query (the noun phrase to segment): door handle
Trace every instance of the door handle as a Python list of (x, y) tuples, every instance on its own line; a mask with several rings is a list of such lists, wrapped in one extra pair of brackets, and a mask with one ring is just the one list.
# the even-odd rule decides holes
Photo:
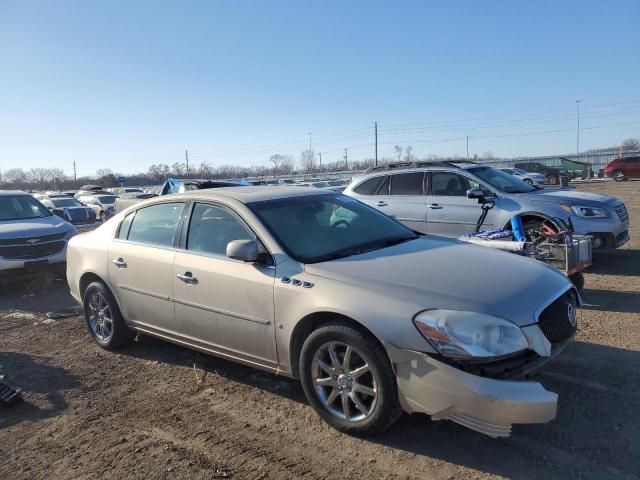
[(178, 279), (186, 283), (191, 284), (195, 284), (198, 282), (197, 278), (193, 276), (194, 275), (190, 272), (186, 272), (183, 274), (178, 274), (176, 275)]
[(378, 201), (376, 204), (376, 206), (380, 206), (380, 207), (389, 205), (386, 202), (382, 201)]
[(126, 268), (127, 266), (127, 265), (123, 258), (114, 258), (113, 257), (112, 262), (117, 268)]
[(433, 203), (435, 204), (430, 204), (428, 207), (431, 209), (442, 209), (443, 207), (442, 205)]

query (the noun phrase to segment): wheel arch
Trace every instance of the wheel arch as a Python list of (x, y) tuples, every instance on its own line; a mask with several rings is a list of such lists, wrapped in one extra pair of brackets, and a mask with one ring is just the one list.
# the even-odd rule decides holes
[[(558, 223), (552, 216), (540, 212), (534, 211), (525, 211), (527, 212), (517, 213), (514, 216), (516, 215), (520, 217), (525, 224), (529, 220), (539, 220), (551, 222), (559, 231), (562, 227)], [(509, 218), (504, 225), (502, 229), (511, 229), (511, 218)]]
[(302, 318), (295, 326), (289, 342), (289, 351), (290, 373), (292, 377), (299, 378), (299, 361), (303, 344), (308, 336), (315, 330), (326, 324), (336, 322), (353, 327), (368, 336), (382, 347), (385, 352), (390, 363), (393, 368), (393, 363), (389, 357), (383, 342), (368, 328), (362, 323), (346, 315), (329, 311), (318, 311), (309, 314)]

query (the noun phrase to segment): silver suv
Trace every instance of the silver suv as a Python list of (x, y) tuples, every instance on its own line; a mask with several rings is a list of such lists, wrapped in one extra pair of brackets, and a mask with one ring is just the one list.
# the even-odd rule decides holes
[(478, 201), (467, 197), (467, 191), (480, 188), (486, 197), (495, 199), (495, 207), (489, 212), (483, 228), (507, 228), (511, 219), (516, 214), (521, 216), (526, 227), (531, 228), (540, 223), (546, 222), (559, 229), (558, 219), (570, 221), (576, 234), (593, 236), (593, 247), (598, 248), (618, 248), (629, 240), (629, 219), (625, 205), (618, 199), (614, 197), (566, 189), (543, 189), (530, 185), (515, 177), (492, 167), (471, 162), (421, 162), (393, 164), (370, 169), (363, 175), (354, 179), (343, 193), (370, 205), (397, 219), (416, 231), (452, 237), (456, 237), (473, 231), (481, 211)]

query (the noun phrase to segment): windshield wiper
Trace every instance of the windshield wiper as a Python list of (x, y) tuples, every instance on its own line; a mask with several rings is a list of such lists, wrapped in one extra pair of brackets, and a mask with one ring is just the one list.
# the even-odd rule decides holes
[(359, 245), (341, 250), (316, 258), (313, 263), (328, 261), (360, 254), (388, 247), (402, 243), (419, 238), (417, 234), (416, 236), (404, 237), (399, 237), (377, 241), (366, 244)]

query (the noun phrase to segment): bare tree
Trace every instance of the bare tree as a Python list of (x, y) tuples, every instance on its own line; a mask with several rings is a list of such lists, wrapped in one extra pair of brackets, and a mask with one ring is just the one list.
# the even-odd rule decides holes
[(98, 169), (96, 172), (96, 177), (99, 179), (105, 177), (109, 177), (107, 176), (113, 175), (113, 171), (111, 169), (107, 168), (101, 168), (103, 169)]
[(410, 162), (414, 160), (415, 158), (413, 154), (413, 147), (410, 145), (406, 147), (405, 152), (405, 161)]
[(300, 161), (300, 165), (304, 173), (310, 173), (314, 171), (316, 162), (315, 159), (315, 154), (312, 149), (308, 149), (301, 152)]
[(184, 163), (177, 162), (171, 165), (171, 173), (177, 177), (181, 177), (185, 175), (186, 169), (186, 164)]
[(626, 139), (622, 142), (622, 149), (625, 151), (635, 151), (640, 150), (640, 139), (631, 137)]
[(15, 187), (22, 188), (25, 184), (27, 180), (27, 175), (25, 171), (21, 168), (13, 168), (6, 170), (4, 174), (5, 182), (14, 186)]
[(488, 150), (488, 151), (483, 152), (480, 157), (481, 159), (486, 160), (492, 160), (495, 158), (494, 155), (492, 151)]
[(403, 149), (399, 145), (395, 145), (394, 148), (394, 152), (396, 156), (396, 160), (399, 161), (400, 161), (402, 154)]

